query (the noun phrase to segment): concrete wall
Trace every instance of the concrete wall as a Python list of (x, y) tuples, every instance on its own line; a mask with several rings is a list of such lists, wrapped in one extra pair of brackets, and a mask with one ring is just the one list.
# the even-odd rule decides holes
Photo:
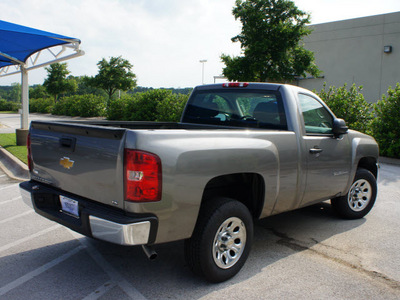
[[(340, 87), (347, 83), (349, 87), (354, 83), (358, 86), (363, 85), (363, 93), (367, 101), (376, 102), (387, 90), (389, 86), (394, 87), (400, 80), (400, 12), (393, 13), (314, 25), (310, 26), (313, 30), (312, 34), (304, 39), (305, 47), (314, 52), (317, 65), (322, 72), (323, 79), (303, 79), (298, 81), (299, 86), (320, 91), (325, 81), (328, 87), (332, 85)], [(387, 44), (392, 46), (392, 53), (384, 53), (384, 48)]]

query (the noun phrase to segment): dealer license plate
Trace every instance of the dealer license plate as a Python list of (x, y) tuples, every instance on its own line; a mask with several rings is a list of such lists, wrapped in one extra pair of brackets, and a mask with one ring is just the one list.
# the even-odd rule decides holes
[(62, 211), (75, 217), (79, 218), (79, 210), (78, 201), (74, 200), (64, 196), (60, 195), (60, 199), (62, 210)]

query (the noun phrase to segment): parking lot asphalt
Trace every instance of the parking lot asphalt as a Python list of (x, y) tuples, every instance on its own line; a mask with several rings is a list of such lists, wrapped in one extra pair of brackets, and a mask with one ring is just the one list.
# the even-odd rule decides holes
[(231, 280), (220, 284), (209, 284), (191, 273), (185, 263), (183, 255), (183, 242), (177, 242), (156, 246), (159, 257), (156, 261), (148, 261), (140, 247), (126, 247), (114, 245), (84, 237), (37, 215), (33, 210), (22, 202), (18, 189), (18, 182), (0, 172), (0, 286), (0, 298), (9, 299), (278, 299), (400, 299), (400, 256), (399, 252), (400, 238), (398, 234), (400, 206), (400, 167), (383, 165), (379, 185), (380, 192), (376, 206), (368, 216), (361, 220), (347, 221), (338, 219), (333, 215), (329, 204), (325, 203), (296, 211), (271, 217), (257, 222), (255, 228), (255, 239), (250, 257), (241, 272)]

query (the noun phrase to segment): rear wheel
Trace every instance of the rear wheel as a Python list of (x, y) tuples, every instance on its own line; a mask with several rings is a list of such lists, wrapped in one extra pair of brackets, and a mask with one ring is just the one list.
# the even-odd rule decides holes
[(369, 171), (365, 169), (358, 169), (354, 180), (350, 188), (348, 193), (344, 196), (333, 199), (331, 201), (332, 206), (335, 212), (340, 216), (349, 219), (356, 219), (364, 217), (372, 208), (375, 202), (377, 193), (377, 188), (376, 179), (373, 174)]
[(201, 211), (193, 234), (191, 238), (185, 242), (185, 254), (187, 263), (194, 273), (204, 277), (211, 282), (222, 282), (232, 277), (238, 273), (246, 261), (249, 254), (253, 237), (253, 223), (251, 214), (245, 205), (235, 200), (227, 198), (216, 198), (207, 202)]

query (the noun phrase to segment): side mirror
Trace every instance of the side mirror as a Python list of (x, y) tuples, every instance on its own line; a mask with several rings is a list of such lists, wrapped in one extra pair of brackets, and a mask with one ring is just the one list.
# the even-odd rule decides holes
[(346, 125), (345, 121), (342, 119), (334, 119), (333, 124), (332, 132), (336, 137), (341, 135), (349, 133), (348, 132), (348, 128)]

